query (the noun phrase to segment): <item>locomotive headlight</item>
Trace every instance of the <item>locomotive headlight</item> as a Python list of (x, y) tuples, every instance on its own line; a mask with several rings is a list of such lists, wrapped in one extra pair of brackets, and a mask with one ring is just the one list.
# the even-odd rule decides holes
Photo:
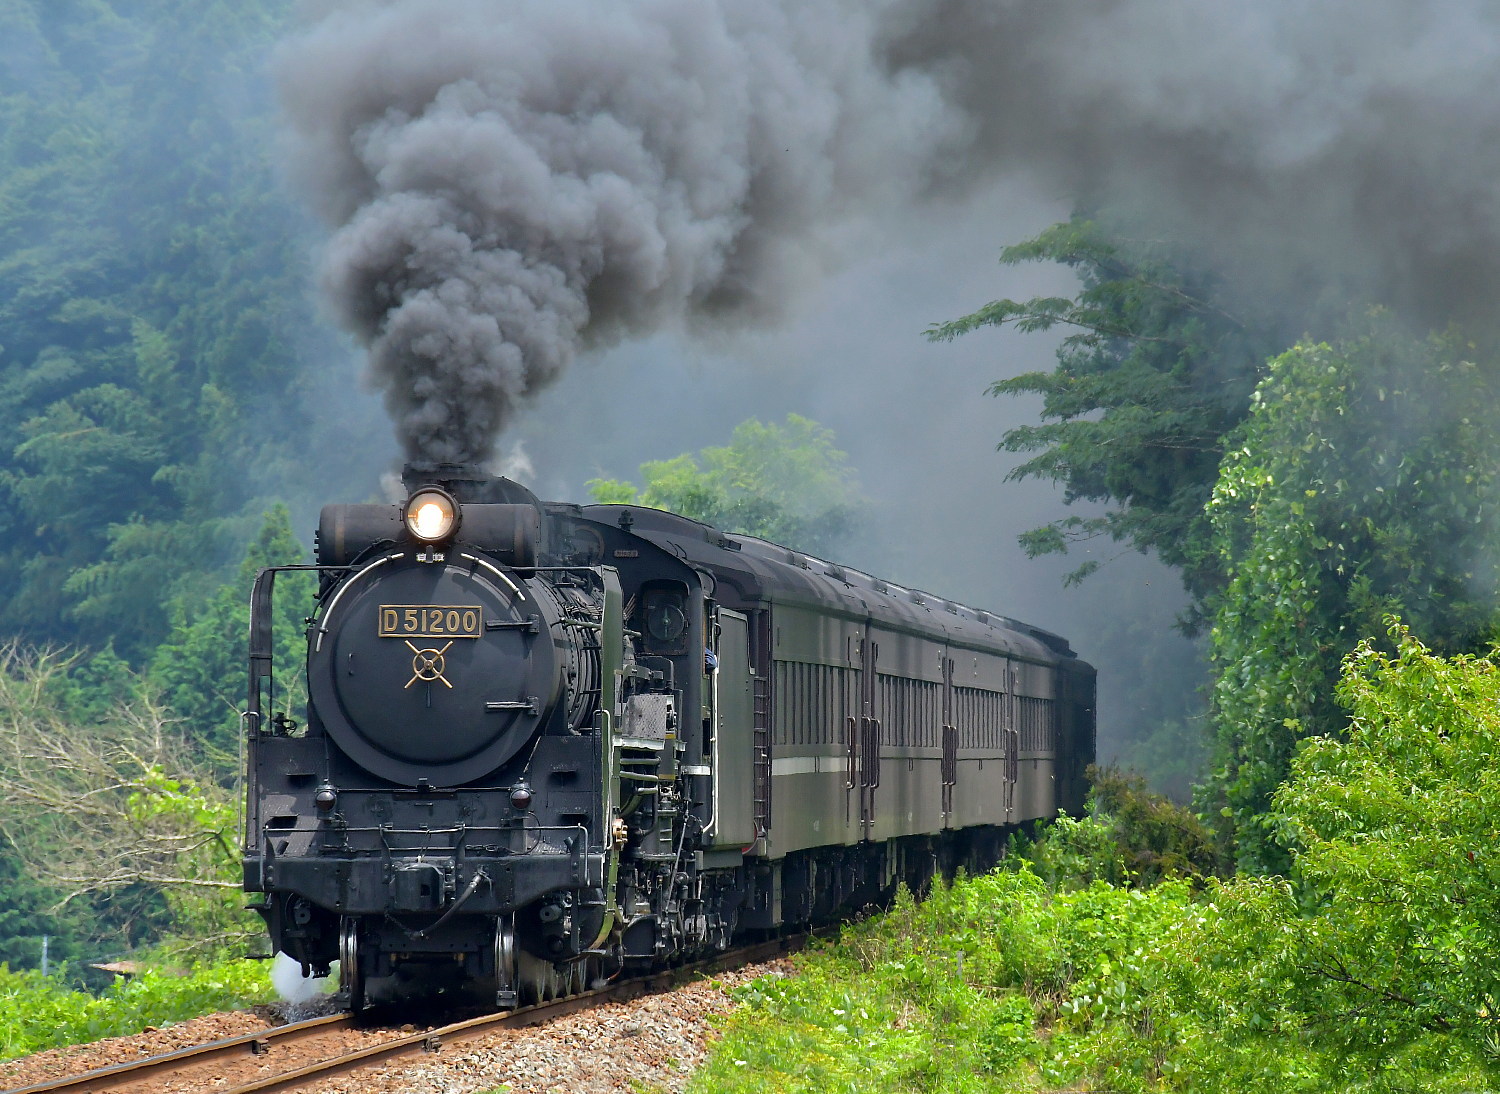
[(445, 539), (453, 533), (458, 523), (458, 507), (453, 498), (443, 491), (435, 488), (425, 488), (413, 494), (408, 500), (405, 510), (405, 521), (409, 530), (419, 540), (426, 543), (435, 543)]

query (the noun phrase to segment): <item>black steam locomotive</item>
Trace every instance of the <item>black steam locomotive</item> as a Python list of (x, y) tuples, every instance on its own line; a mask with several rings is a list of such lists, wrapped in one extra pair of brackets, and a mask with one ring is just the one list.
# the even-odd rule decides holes
[(257, 894), (274, 946), (320, 976), (336, 961), (351, 1005), (437, 991), (478, 993), (506, 1008), (572, 992), (626, 969), (659, 966), (726, 949), (735, 938), (831, 919), (952, 867), (993, 862), (1010, 827), (1081, 808), (1094, 747), (1094, 673), (1058, 636), (765, 542), (638, 506), (544, 504), (519, 485), (449, 466), (407, 469), (405, 505), (332, 505), (323, 510), (317, 540), (318, 600), (308, 627), (306, 727), (265, 706), (272, 673), (271, 600), (278, 567), (257, 578), (252, 601), (245, 889)]

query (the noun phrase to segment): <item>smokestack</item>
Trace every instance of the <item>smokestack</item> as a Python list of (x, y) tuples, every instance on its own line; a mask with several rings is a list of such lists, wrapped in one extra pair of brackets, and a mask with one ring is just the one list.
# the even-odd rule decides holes
[(530, 490), (511, 479), (491, 474), (479, 466), (470, 464), (443, 463), (428, 461), (412, 461), (403, 466), (401, 477), (402, 486), (408, 495), (425, 486), (439, 486), (462, 503), (526, 504), (540, 507), (540, 502)]

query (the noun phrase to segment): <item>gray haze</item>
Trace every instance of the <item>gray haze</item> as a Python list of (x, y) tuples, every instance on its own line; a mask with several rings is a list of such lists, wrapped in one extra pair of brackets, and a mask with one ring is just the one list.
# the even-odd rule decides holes
[(838, 552), (838, 559), (901, 582), (1056, 630), (1100, 669), (1101, 755), (1147, 766), (1152, 758), (1138, 745), (1164, 723), (1186, 718), (1202, 673), (1194, 650), (1171, 626), (1185, 602), (1175, 575), (1118, 544), (1102, 546), (1105, 570), (1077, 588), (1062, 588), (1062, 574), (1089, 556), (1028, 560), (1016, 542), (1016, 533), (1062, 515), (1060, 493), (1044, 483), (1002, 481), (1017, 458), (994, 450), (1003, 430), (1036, 419), (1036, 401), (984, 397), (991, 380), (1053, 365), (1054, 342), (1046, 336), (994, 330), (946, 344), (930, 344), (920, 334), (927, 325), (997, 296), (1070, 291), (1071, 274), (1043, 267), (1001, 268), (995, 241), (1021, 239), (1066, 214), (1065, 207), (1025, 186), (990, 190), (961, 207), (911, 218), (884, 233), (884, 246), (826, 279), (781, 328), (743, 333), (714, 343), (667, 334), (586, 357), (527, 408), (502, 446), (502, 459), (521, 454), (521, 476), (544, 497), (586, 501), (585, 481), (593, 476), (634, 478), (639, 463), (725, 443), (735, 424), (753, 415), (772, 422), (796, 411), (833, 428), (875, 507), (871, 521)]
[(1428, 327), (1452, 320), (1492, 324), (1493, 287), (1500, 272), (1500, 7), (1489, 0), (1193, 0), (932, 0), (893, 8), (905, 22), (889, 22), (891, 64), (937, 75), (948, 101), (979, 127), (962, 171), (1031, 170), (1074, 200), (1133, 209), (1154, 234), (1175, 236), (1205, 249), (1248, 290), (1294, 298), (1300, 312), (1312, 297), (1352, 294), (1379, 302)]

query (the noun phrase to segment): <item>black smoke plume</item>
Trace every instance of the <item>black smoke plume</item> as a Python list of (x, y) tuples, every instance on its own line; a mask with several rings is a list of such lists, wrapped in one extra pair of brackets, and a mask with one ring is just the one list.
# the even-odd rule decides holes
[(888, 75), (875, 54), (878, 8), (846, 3), (744, 3), (685, 0), (609, 3), (568, 0), (397, 0), (334, 5), (282, 53), (282, 87), (299, 138), (298, 161), (322, 212), (337, 226), (324, 260), (324, 280), (341, 318), (369, 345), (373, 369), (410, 458), (462, 462), (483, 458), (520, 400), (559, 374), (580, 348), (685, 320), (741, 320), (773, 315), (813, 273), (839, 225), (854, 213), (897, 207), (922, 185), (921, 172), (960, 145), (959, 116), (945, 106), (930, 78)]
[(1500, 262), (1500, 9), (1481, 0), (1261, 0), (638, 0), (322, 0), (280, 56), (282, 92), (296, 135), (296, 166), (335, 231), (324, 258), (324, 281), (342, 320), (365, 341), (409, 459), (482, 460), (520, 401), (556, 376), (580, 349), (668, 326), (753, 321), (777, 314), (847, 245), (849, 231), (1009, 172), (1036, 174), (1070, 200), (1131, 206), (1155, 232), (1200, 242), (1230, 267), (1281, 292), (1360, 294), (1427, 324), (1488, 315)]

